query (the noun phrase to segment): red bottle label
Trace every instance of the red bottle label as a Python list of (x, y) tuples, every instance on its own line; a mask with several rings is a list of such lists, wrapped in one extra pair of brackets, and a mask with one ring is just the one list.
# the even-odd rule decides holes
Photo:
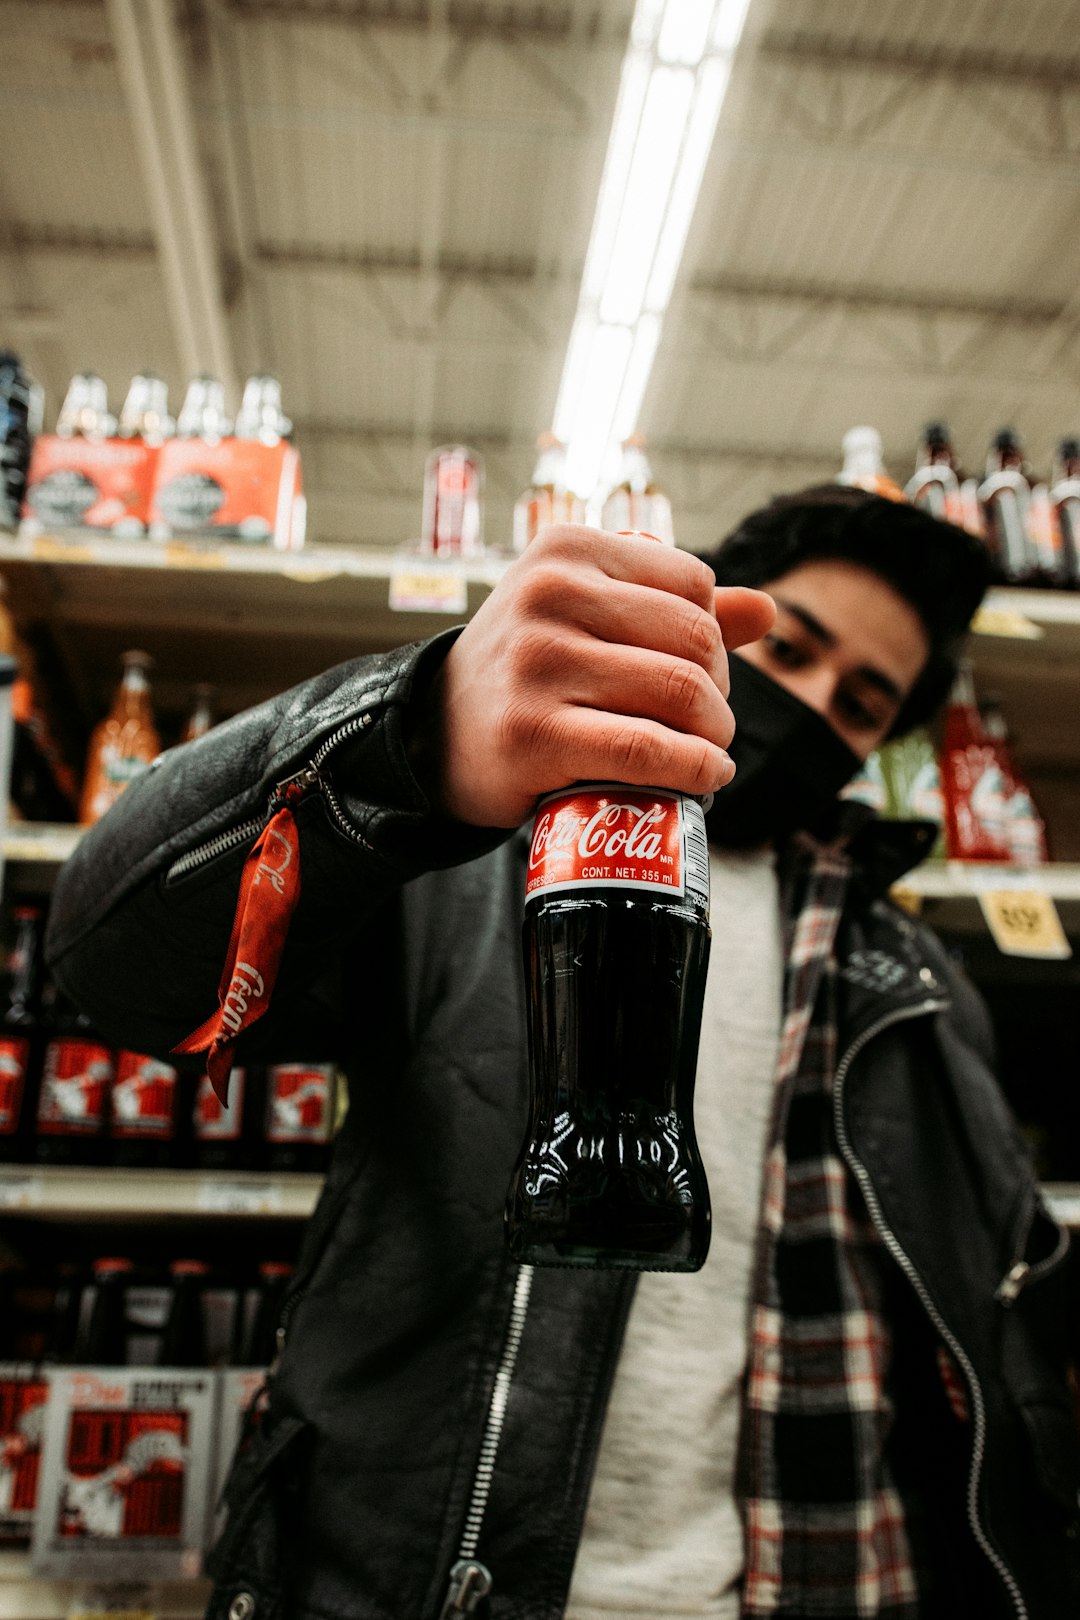
[(104, 1129), (109, 1087), (113, 1077), (113, 1062), (110, 1050), (99, 1043), (75, 1037), (56, 1037), (48, 1043), (45, 1055), (37, 1118), (38, 1133), (46, 1135), (97, 1135)]
[(593, 887), (622, 888), (683, 897), (688, 889), (708, 899), (708, 860), (703, 813), (696, 801), (673, 792), (611, 784), (592, 784), (548, 796), (539, 803), (533, 829), (526, 888), (527, 902), (549, 893)]
[(112, 1091), (111, 1128), (113, 1137), (118, 1139), (171, 1138), (175, 1131), (175, 1097), (177, 1073), (173, 1067), (149, 1056), (122, 1050), (117, 1056), (115, 1078)]
[(19, 1125), (26, 1073), (29, 1057), (29, 1040), (25, 1037), (2, 1036), (0, 1040), (0, 1136), (15, 1134)]
[(229, 1103), (227, 1107), (220, 1102), (208, 1075), (204, 1074), (200, 1079), (195, 1101), (193, 1120), (194, 1135), (198, 1141), (235, 1141), (240, 1138), (242, 1125), (245, 1072), (242, 1068), (233, 1068), (229, 1080)]
[(266, 1140), (276, 1144), (311, 1142), (324, 1143), (330, 1139), (333, 1066), (324, 1065), (286, 1064), (271, 1067), (268, 1077)]
[(4, 1376), (0, 1380), (0, 1534), (6, 1528), (13, 1531), (30, 1523), (36, 1502), (39, 1464), (48, 1386), (42, 1379)]
[(187, 1413), (167, 1410), (76, 1409), (72, 1409), (68, 1424), (64, 1482), (56, 1530), (60, 1537), (102, 1540), (123, 1540), (150, 1537), (179, 1541), (182, 1531), (187, 1433)]

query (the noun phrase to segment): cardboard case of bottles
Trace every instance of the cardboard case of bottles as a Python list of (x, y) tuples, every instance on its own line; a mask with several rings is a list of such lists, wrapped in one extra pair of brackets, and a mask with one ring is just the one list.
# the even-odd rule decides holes
[(200, 1573), (218, 1464), (215, 1451), (218, 1380), (210, 1370), (157, 1368), (75, 1367), (50, 1371), (31, 1550), (31, 1566), (35, 1574), (112, 1581), (186, 1578)]

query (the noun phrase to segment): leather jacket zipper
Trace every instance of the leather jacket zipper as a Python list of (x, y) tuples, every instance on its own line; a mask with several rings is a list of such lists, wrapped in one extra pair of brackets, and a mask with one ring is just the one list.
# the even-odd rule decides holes
[(979, 1516), (978, 1495), (986, 1444), (986, 1413), (983, 1392), (967, 1353), (943, 1320), (915, 1266), (887, 1224), (868, 1171), (855, 1154), (848, 1135), (843, 1110), (843, 1082), (854, 1058), (871, 1039), (898, 1022), (945, 1010), (948, 1000), (934, 999), (887, 1014), (858, 1037), (846, 1051), (837, 1067), (834, 1088), (834, 1126), (843, 1158), (857, 1182), (878, 1235), (911, 1284), (933, 1324), (965, 1377), (971, 1401), (973, 1444), (966, 1505), (968, 1522), (978, 1546), (1000, 1577), (1012, 1601), (1017, 1620), (1029, 1620), (1028, 1611), (1016, 1579), (991, 1542)]
[(1017, 1257), (995, 1292), (995, 1298), (1006, 1307), (1011, 1307), (1023, 1289), (1045, 1276), (1064, 1260), (1071, 1246), (1068, 1230), (1059, 1225), (1057, 1242), (1053, 1251), (1041, 1260), (1031, 1264), (1022, 1258), (1037, 1210), (1037, 1198), (1032, 1192), (1026, 1200), (1024, 1211), (1013, 1245), (1013, 1252)]
[(223, 832), (177, 859), (166, 871), (166, 885), (189, 875), (228, 851), (253, 840), (280, 805), (285, 788), (296, 784), (304, 791), (318, 790), (335, 825), (349, 840), (369, 849), (367, 841), (345, 815), (329, 782), (321, 773), (321, 767), (329, 756), (342, 742), (371, 724), (374, 715), (368, 710), (336, 730), (318, 747), (309, 764), (275, 785), (270, 795), (266, 816), (250, 818), (236, 827)]
[(483, 1437), (456, 1562), (450, 1572), (447, 1591), (438, 1620), (452, 1620), (474, 1613), (478, 1603), (491, 1592), (493, 1583), (490, 1571), (476, 1556), (484, 1516), (491, 1488), (496, 1458), (506, 1414), (511, 1383), (526, 1319), (533, 1278), (533, 1266), (525, 1265), (518, 1268), (507, 1331), (491, 1394)]

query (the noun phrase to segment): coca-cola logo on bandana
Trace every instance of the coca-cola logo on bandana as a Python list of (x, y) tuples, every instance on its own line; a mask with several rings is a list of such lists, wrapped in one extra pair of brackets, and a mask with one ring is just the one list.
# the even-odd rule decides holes
[(595, 886), (658, 890), (674, 895), (684, 893), (682, 805), (679, 795), (661, 790), (631, 788), (614, 784), (598, 784), (551, 795), (540, 802), (534, 823), (525, 898), (562, 889)]

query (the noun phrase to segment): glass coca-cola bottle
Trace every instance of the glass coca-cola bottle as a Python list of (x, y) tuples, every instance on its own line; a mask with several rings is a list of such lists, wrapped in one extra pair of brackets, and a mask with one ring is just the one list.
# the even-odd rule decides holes
[(131, 1259), (120, 1257), (101, 1257), (92, 1263), (92, 1290), (89, 1307), (84, 1313), (73, 1359), (79, 1365), (114, 1366), (127, 1364), (128, 1345), (127, 1292), (133, 1281), (134, 1267)]
[(0, 1025), (0, 1162), (23, 1161), (33, 1156), (36, 1069), (40, 1056), (39, 997), (43, 911), (41, 907), (26, 905), (15, 908), (16, 935), (8, 966), (8, 976)]
[(692, 1103), (710, 937), (708, 854), (703, 812), (697, 800), (677, 793), (602, 783), (580, 785), (540, 801), (531, 838), (523, 932), (531, 1093), (529, 1123), (506, 1203), (506, 1230), (510, 1254), (524, 1263), (694, 1272), (705, 1260), (710, 1238), (710, 1203), (694, 1130)]
[(122, 1166), (166, 1166), (176, 1162), (178, 1126), (178, 1074), (173, 1066), (149, 1055), (121, 1049), (116, 1055), (114, 1080), (111, 1090), (109, 1137), (111, 1163)]
[(270, 1066), (266, 1071), (265, 1122), (266, 1167), (275, 1171), (321, 1172), (325, 1169), (334, 1125), (337, 1075), (334, 1064), (285, 1063)]
[(204, 1295), (209, 1274), (208, 1264), (196, 1259), (176, 1259), (169, 1264), (171, 1296), (157, 1359), (158, 1365), (170, 1367), (202, 1367), (208, 1364)]
[(229, 1075), (227, 1104), (222, 1103), (205, 1073), (197, 1080), (192, 1108), (190, 1164), (197, 1169), (242, 1170), (256, 1168), (262, 1155), (261, 1072), (252, 1068), (234, 1067)]
[(979, 497), (985, 516), (988, 538), (994, 559), (997, 576), (1006, 583), (1021, 584), (1030, 582), (1037, 569), (1037, 558), (1028, 533), (1028, 525), (1031, 490), (1021, 440), (1015, 430), (1005, 427), (996, 434), (988, 453), (985, 479), (979, 489)]
[(106, 1158), (110, 1092), (114, 1073), (114, 1055), (85, 1018), (51, 981), (45, 986), (43, 1014), (44, 1046), (36, 1110), (34, 1156), (40, 1161), (99, 1165)]

